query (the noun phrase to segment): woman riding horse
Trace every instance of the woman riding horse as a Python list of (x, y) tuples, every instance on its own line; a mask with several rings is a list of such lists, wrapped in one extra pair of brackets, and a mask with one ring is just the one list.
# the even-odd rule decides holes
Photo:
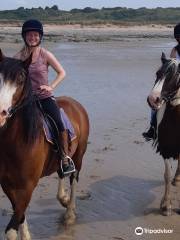
[[(39, 99), (40, 104), (44, 112), (52, 117), (58, 129), (59, 136), (57, 138), (58, 149), (60, 154), (61, 158), (59, 162), (63, 161), (62, 168), (63, 174), (67, 174), (66, 175), (75, 171), (74, 165), (72, 159), (68, 155), (68, 134), (64, 127), (60, 116), (59, 109), (53, 96), (53, 91), (57, 86), (63, 80), (65, 76), (65, 72), (62, 66), (53, 54), (40, 46), (43, 35), (43, 26), (41, 22), (35, 19), (25, 21), (22, 27), (22, 37), (24, 41), (25, 45), (15, 56), (17, 58), (23, 60), (27, 59), (32, 53), (32, 62), (29, 67), (29, 77), (32, 83), (32, 91)], [(55, 80), (48, 84), (48, 67), (50, 66), (53, 68), (57, 74)], [(58, 171), (61, 176), (61, 164), (59, 164), (60, 169)]]
[[(156, 97), (160, 95), (161, 94), (157, 91), (156, 90), (156, 94), (154, 90), (154, 95), (150, 95), (149, 98), (150, 103), (153, 108), (151, 111), (151, 117), (150, 126), (147, 132), (143, 132), (142, 134), (144, 138), (148, 141), (155, 138), (156, 136), (156, 108), (158, 107), (156, 103)], [(170, 58), (174, 58), (178, 60), (180, 60), (180, 23), (178, 23), (174, 28), (174, 37), (176, 40), (178, 44), (172, 49), (170, 54)]]
[[(11, 202), (13, 210), (13, 215), (6, 229), (6, 239), (13, 240), (17, 239), (18, 231), (20, 231), (21, 239), (31, 239), (26, 220), (25, 219), (25, 212), (31, 198), (33, 192), (38, 183), (39, 179), (44, 176), (47, 176), (59, 170), (58, 161), (59, 155), (53, 150), (52, 146), (46, 139), (43, 128), (43, 120), (32, 91), (32, 82), (29, 76), (28, 70), (32, 60), (32, 55), (24, 61), (13, 58), (4, 57), (0, 50), (0, 182), (3, 190)], [(63, 108), (72, 123), (76, 137), (69, 146), (69, 153), (74, 162), (76, 171), (70, 174), (70, 187), (71, 185), (70, 197), (69, 198), (64, 188), (64, 178), (59, 178), (59, 185), (57, 197), (62, 205), (67, 208), (65, 215), (65, 223), (70, 224), (74, 222), (75, 218), (75, 188), (81, 168), (83, 156), (86, 150), (89, 132), (89, 122), (87, 113), (80, 103), (68, 97), (62, 97), (55, 99), (59, 108)]]

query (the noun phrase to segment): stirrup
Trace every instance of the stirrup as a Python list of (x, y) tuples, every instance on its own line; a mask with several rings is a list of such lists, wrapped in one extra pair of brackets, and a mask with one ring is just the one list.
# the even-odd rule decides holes
[(67, 165), (70, 166), (68, 165), (72, 166), (72, 170), (66, 171), (64, 171), (63, 166), (63, 161), (61, 161), (61, 169), (63, 173), (65, 176), (70, 174), (76, 171), (74, 163), (72, 159), (67, 155), (63, 158), (68, 159), (69, 164)]

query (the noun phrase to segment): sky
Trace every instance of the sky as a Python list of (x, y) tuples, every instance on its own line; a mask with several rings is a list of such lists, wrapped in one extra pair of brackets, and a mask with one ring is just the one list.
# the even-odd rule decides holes
[(162, 8), (171, 7), (180, 7), (180, 0), (2, 0), (0, 6), (0, 10), (7, 10), (16, 9), (20, 7), (29, 8), (43, 7), (43, 8), (47, 6), (52, 7), (53, 5), (57, 5), (59, 9), (64, 10), (70, 10), (74, 8), (79, 8), (81, 9), (86, 7), (99, 8), (99, 9), (103, 7), (118, 7), (137, 8), (144, 7), (149, 8), (164, 7)]

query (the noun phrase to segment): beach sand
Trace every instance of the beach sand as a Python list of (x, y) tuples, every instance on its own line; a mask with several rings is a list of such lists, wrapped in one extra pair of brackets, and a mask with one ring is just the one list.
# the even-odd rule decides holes
[[(89, 26), (79, 25), (56, 25), (50, 24), (52, 25), (44, 25), (44, 31), (45, 35), (44, 40), (48, 41), (59, 42), (83, 42), (94, 41), (98, 42), (107, 41), (123, 41), (127, 38), (137, 38), (135, 37), (142, 38), (173, 38), (173, 25), (155, 25), (157, 24), (145, 25), (134, 26), (114, 25), (109, 24), (105, 25), (93, 25)], [(17, 26), (17, 24), (4, 24), (0, 23), (0, 41), (3, 42), (15, 43), (22, 42), (21, 35), (21, 26)]]
[[(41, 179), (34, 193), (31, 202), (27, 210), (27, 219), (33, 239), (38, 240), (132, 240), (140, 239), (147, 240), (176, 240), (180, 239), (179, 216), (175, 210), (172, 216), (166, 217), (161, 215), (159, 208), (164, 189), (164, 166), (163, 159), (156, 153), (150, 142), (146, 143), (140, 134), (148, 127), (150, 110), (146, 102), (146, 98), (153, 84), (155, 77), (155, 72), (160, 64), (160, 58), (162, 50), (168, 55), (175, 43), (169, 38), (162, 38), (144, 39), (134, 38), (127, 41), (93, 42), (85, 42), (79, 43), (69, 42), (49, 44), (49, 48), (61, 61), (67, 72), (67, 78), (55, 93), (57, 95), (69, 95), (80, 101), (86, 108), (89, 114), (91, 127), (88, 147), (84, 159), (77, 191), (77, 219), (75, 225), (66, 228), (62, 223), (62, 217), (65, 210), (60, 206), (56, 199), (57, 185), (57, 174)], [(1, 191), (0, 206), (0, 231), (3, 232), (10, 218), (10, 205), (5, 196)], [(144, 233), (141, 237), (135, 234), (135, 227), (141, 227), (145, 229), (160, 229), (173, 230), (173, 233), (160, 234)], [(180, 195), (177, 188), (172, 187), (172, 199), (173, 209), (180, 209)], [(7, 55), (13, 54), (20, 45), (1, 43), (1, 47)], [(176, 163), (172, 161), (172, 172), (174, 172)], [(50, 72), (50, 80), (54, 74)]]

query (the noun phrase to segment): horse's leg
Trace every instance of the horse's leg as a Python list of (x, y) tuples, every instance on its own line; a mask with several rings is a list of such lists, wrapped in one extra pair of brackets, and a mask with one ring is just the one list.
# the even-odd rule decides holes
[(57, 198), (59, 201), (61, 205), (67, 208), (67, 206), (69, 202), (69, 197), (67, 193), (65, 191), (65, 179), (63, 178), (59, 178), (59, 183), (58, 187)]
[(64, 217), (64, 221), (65, 225), (69, 225), (74, 223), (76, 218), (75, 211), (75, 199), (76, 185), (78, 177), (77, 178), (78, 173), (76, 172), (72, 174), (70, 178), (70, 199), (67, 205), (67, 209), (65, 214)]
[[(20, 224), (23, 224), (25, 218), (24, 213), (28, 205), (31, 198), (32, 192), (32, 186), (29, 186), (29, 188), (26, 184), (25, 189), (18, 190), (14, 190), (3, 186), (3, 189), (6, 194), (10, 200), (12, 204), (14, 212), (12, 217), (7, 227), (5, 232), (6, 234), (6, 239), (9, 240), (16, 240), (17, 238), (17, 234)], [(28, 233), (28, 228), (26, 228), (27, 231), (26, 231), (21, 239), (25, 240), (29, 240), (31, 239), (30, 235), (29, 231)]]
[(164, 160), (165, 166), (164, 178), (165, 182), (165, 190), (164, 195), (161, 201), (160, 207), (164, 215), (168, 216), (172, 214), (171, 198), (170, 194), (171, 180), (171, 170), (170, 161), (167, 159)]
[(30, 233), (28, 228), (28, 224), (27, 223), (26, 218), (24, 218), (24, 222), (20, 224), (19, 229), (21, 240), (30, 240), (31, 238)]
[(177, 162), (177, 167), (174, 179), (173, 178), (172, 184), (175, 186), (179, 186), (180, 184), (180, 155), (177, 159), (178, 163)]
[[(65, 178), (59, 178), (58, 190), (57, 194), (57, 198), (60, 203), (63, 207), (67, 208), (68, 204), (69, 204), (70, 198), (68, 192), (65, 191)], [(73, 160), (74, 160), (74, 156), (76, 156), (75, 151), (76, 153), (78, 142), (77, 140), (74, 140), (72, 145), (71, 146), (69, 150), (69, 156), (73, 156)]]
[(73, 160), (75, 164), (76, 168), (76, 172), (71, 175), (70, 180), (70, 198), (64, 218), (65, 220), (65, 224), (68, 225), (72, 224), (74, 223), (76, 218), (75, 209), (75, 201), (76, 185), (78, 181), (80, 169), (81, 169), (82, 161), (84, 154), (86, 150), (87, 144), (87, 140), (86, 138), (84, 139), (79, 140), (79, 144), (74, 155), (73, 156)]

